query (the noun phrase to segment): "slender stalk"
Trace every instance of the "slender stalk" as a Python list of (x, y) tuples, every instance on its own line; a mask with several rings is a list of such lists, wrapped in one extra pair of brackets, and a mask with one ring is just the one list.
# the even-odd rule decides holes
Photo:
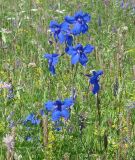
[(96, 104), (98, 116), (98, 123), (99, 137), (100, 150), (101, 152), (101, 134), (99, 133), (101, 133), (100, 129), (101, 121), (101, 115), (100, 106), (100, 102), (98, 92), (96, 95)]
[(43, 133), (43, 143), (46, 148), (48, 144), (48, 116), (46, 116), (48, 115), (44, 116), (42, 121)]

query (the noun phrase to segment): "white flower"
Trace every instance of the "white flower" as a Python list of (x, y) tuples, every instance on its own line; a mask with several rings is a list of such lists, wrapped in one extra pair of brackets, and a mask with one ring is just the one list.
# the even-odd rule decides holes
[(8, 151), (12, 152), (12, 151), (14, 147), (14, 137), (11, 135), (7, 134), (6, 137), (3, 138), (3, 142), (5, 143), (5, 147), (6, 146)]

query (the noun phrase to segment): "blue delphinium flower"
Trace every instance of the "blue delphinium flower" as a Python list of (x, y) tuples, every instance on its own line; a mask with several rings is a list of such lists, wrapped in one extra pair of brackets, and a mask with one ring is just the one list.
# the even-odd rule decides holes
[(55, 53), (56, 54), (45, 54), (44, 57), (45, 58), (48, 60), (49, 70), (53, 76), (55, 73), (55, 67), (58, 62), (59, 58), (60, 55)]
[(78, 44), (74, 47), (70, 46), (66, 49), (67, 55), (68, 53), (71, 57), (71, 63), (73, 64), (77, 64), (75, 63), (79, 62), (84, 66), (86, 66), (86, 64), (88, 61), (87, 54), (91, 53), (94, 49), (94, 47), (89, 44), (84, 47), (80, 44)]
[(74, 104), (74, 100), (72, 98), (68, 98), (63, 101), (59, 100), (53, 101), (49, 101), (46, 103), (45, 104), (45, 109), (48, 111), (52, 112), (52, 121), (56, 121), (60, 119), (62, 117), (66, 120), (68, 119), (70, 115), (70, 111), (69, 111), (71, 106)]
[(103, 71), (101, 70), (97, 70), (99, 71), (93, 71), (93, 75), (91, 76), (90, 77), (90, 81), (89, 79), (90, 84), (92, 84), (93, 85), (92, 90), (93, 94), (95, 94), (99, 92), (100, 88), (99, 82), (99, 78), (103, 73)]
[(32, 113), (30, 114), (26, 117), (26, 118), (24, 122), (24, 124), (27, 124), (29, 122), (34, 125), (36, 125), (40, 124), (40, 120), (35, 116), (36, 115)]
[(88, 31), (88, 27), (87, 23), (90, 22), (91, 18), (89, 14), (87, 13), (81, 12), (83, 11), (79, 11), (75, 13), (74, 16), (67, 16), (65, 17), (65, 21), (69, 23), (69, 24), (73, 24), (73, 29), (72, 27), (71, 33), (74, 35), (79, 35), (80, 33), (84, 33), (83, 34), (87, 32)]
[(65, 42), (69, 45), (71, 45), (73, 41), (73, 37), (71, 36), (70, 31), (69, 24), (66, 22), (64, 22), (60, 24), (56, 23), (58, 22), (53, 20), (50, 22), (50, 29), (54, 36), (55, 41), (57, 42), (58, 41), (62, 44), (64, 42)]

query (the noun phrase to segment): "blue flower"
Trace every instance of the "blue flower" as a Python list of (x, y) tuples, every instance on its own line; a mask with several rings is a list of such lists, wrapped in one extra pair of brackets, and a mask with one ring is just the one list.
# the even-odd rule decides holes
[(32, 142), (32, 138), (30, 136), (26, 136), (28, 137), (25, 137), (26, 141), (30, 142), (31, 140)]
[(12, 86), (8, 89), (8, 93), (7, 98), (11, 100), (12, 99), (14, 98), (14, 93), (13, 86)]
[(72, 105), (74, 104), (74, 100), (72, 98), (68, 98), (63, 101), (59, 100), (53, 101), (49, 101), (46, 103), (45, 104), (45, 109), (48, 111), (52, 112), (52, 121), (57, 121), (62, 117), (67, 120), (69, 118), (70, 114), (69, 110)]
[(67, 16), (65, 17), (65, 21), (69, 23), (69, 24), (73, 24), (73, 29), (72, 27), (71, 33), (74, 35), (79, 35), (80, 33), (84, 33), (83, 34), (87, 32), (88, 31), (88, 27), (87, 23), (90, 22), (91, 18), (89, 14), (87, 13), (81, 12), (83, 11), (79, 11), (75, 13), (74, 16)]
[(90, 84), (94, 85), (93, 86), (92, 90), (93, 94), (94, 94), (98, 93), (100, 89), (99, 82), (99, 78), (103, 73), (103, 71), (101, 70), (97, 70), (99, 71), (93, 71), (93, 75), (91, 76), (90, 77), (90, 81), (89, 79)]
[(39, 111), (41, 116), (44, 116), (45, 114), (44, 109), (40, 109), (40, 111)]
[(71, 57), (71, 63), (74, 64), (75, 64), (79, 62), (84, 66), (86, 66), (86, 64), (88, 61), (87, 54), (91, 53), (94, 49), (94, 47), (89, 44), (84, 47), (80, 44), (78, 44), (74, 47), (70, 46), (66, 49), (67, 55), (68, 53)]
[(55, 53), (56, 54), (45, 54), (44, 57), (45, 58), (48, 60), (49, 70), (53, 76), (55, 73), (55, 67), (58, 62), (59, 58), (60, 55)]
[(34, 125), (36, 125), (40, 124), (40, 120), (32, 113), (30, 114), (26, 117), (26, 118), (24, 122), (24, 124), (27, 124), (29, 122)]
[(57, 21), (51, 21), (50, 24), (50, 29), (54, 36), (55, 41), (59, 41), (62, 45), (63, 42), (65, 42), (69, 45), (71, 45), (73, 41), (73, 37), (71, 36), (70, 31), (69, 24), (66, 22), (64, 22), (60, 24), (57, 23)]

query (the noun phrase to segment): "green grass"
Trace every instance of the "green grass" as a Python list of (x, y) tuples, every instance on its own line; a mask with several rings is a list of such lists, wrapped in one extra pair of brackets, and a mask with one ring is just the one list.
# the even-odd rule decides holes
[[(102, 0), (74, 0), (70, 1), (54, 0), (17, 0), (0, 0), (0, 8), (1, 6), (0, 16), (0, 80), (8, 82), (11, 79), (14, 87), (15, 98), (9, 101), (6, 97), (8, 90), (0, 90), (0, 97), (0, 160), (4, 160), (6, 156), (6, 149), (3, 142), (3, 137), (12, 131), (8, 126), (7, 118), (11, 111), (15, 112), (12, 118), (17, 124), (16, 127), (15, 150), (16, 154), (22, 156), (22, 160), (59, 160), (66, 159), (67, 154), (70, 160), (96, 160), (101, 159), (112, 160), (116, 159), (135, 160), (135, 108), (131, 109), (127, 107), (135, 101), (135, 76), (133, 73), (133, 65), (135, 65), (135, 15), (129, 7), (126, 11), (122, 9), (114, 1), (110, 1), (109, 6), (105, 6)], [(47, 62), (43, 57), (43, 53), (52, 53), (56, 51), (55, 42), (52, 46), (48, 44), (49, 32), (48, 32), (50, 20), (57, 20), (61, 23), (65, 16), (73, 13), (80, 9), (84, 11), (90, 13), (92, 17), (88, 34), (79, 36), (76, 40), (84, 45), (89, 43), (95, 46), (95, 51), (89, 57), (89, 61), (85, 69), (80, 64), (72, 69), (69, 56), (65, 54), (60, 60), (56, 68), (57, 76), (51, 76), (48, 70)], [(64, 99), (70, 96), (73, 86), (77, 91), (77, 99), (75, 105), (72, 110), (70, 119), (63, 127), (62, 131), (58, 132), (54, 130), (51, 121), (49, 121), (49, 143), (47, 148), (43, 147), (43, 139), (42, 126), (33, 127), (29, 132), (20, 122), (31, 112), (38, 113), (39, 109), (43, 107), (44, 102), (60, 98)], [(101, 122), (99, 126), (97, 107), (95, 101), (95, 97), (88, 88), (88, 79), (84, 77), (81, 73), (88, 73), (94, 69), (103, 69), (104, 73), (100, 80), (101, 88), (99, 95), (101, 116)], [(81, 135), (79, 128), (79, 120), (80, 115), (86, 116), (84, 127)], [(26, 142), (24, 137), (29, 134), (33, 136), (33, 142)], [(118, 94), (114, 97), (114, 86), (118, 82)], [(59, 47), (59, 53), (64, 53), (64, 44)], [(35, 62), (36, 67), (27, 67), (30, 62)], [(105, 142), (106, 136), (108, 141), (107, 149), (105, 151)], [(101, 26), (98, 26), (98, 17), (101, 16)], [(111, 31), (115, 28), (116, 32)], [(64, 11), (60, 14), (58, 11)]]

